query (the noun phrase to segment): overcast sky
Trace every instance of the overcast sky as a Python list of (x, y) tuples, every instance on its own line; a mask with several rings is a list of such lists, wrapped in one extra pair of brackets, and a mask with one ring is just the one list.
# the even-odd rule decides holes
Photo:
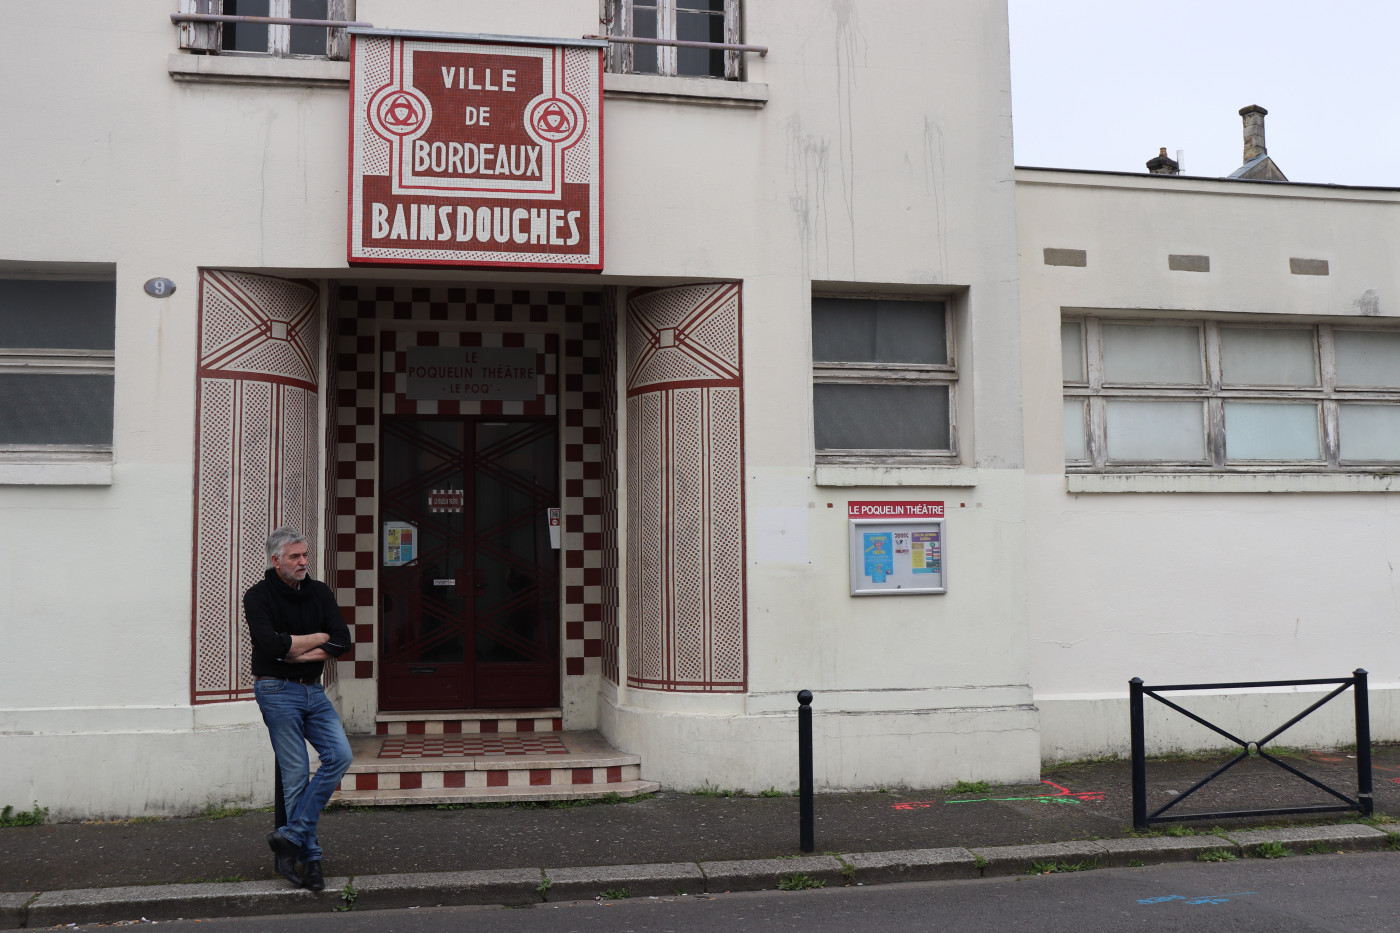
[(1400, 0), (1009, 0), (1016, 165), (1140, 172), (1163, 145), (1173, 159), (1183, 149), (1183, 172), (1191, 175), (1226, 176), (1242, 164), (1242, 123), (1238, 109), (1254, 103), (1266, 108), (1267, 151), (1290, 181), (1400, 187)]

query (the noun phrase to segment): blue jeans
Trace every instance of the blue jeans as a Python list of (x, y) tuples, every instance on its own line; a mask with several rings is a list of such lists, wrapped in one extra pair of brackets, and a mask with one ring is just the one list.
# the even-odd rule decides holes
[[(271, 738), (281, 775), (287, 824), (278, 828), (284, 836), (301, 847), (302, 863), (320, 860), (323, 855), (316, 834), (320, 813), (352, 763), (353, 755), (337, 713), (320, 685), (307, 685), (277, 680), (255, 681), (255, 696)], [(320, 756), (320, 766), (313, 776), (309, 774), (308, 741)]]

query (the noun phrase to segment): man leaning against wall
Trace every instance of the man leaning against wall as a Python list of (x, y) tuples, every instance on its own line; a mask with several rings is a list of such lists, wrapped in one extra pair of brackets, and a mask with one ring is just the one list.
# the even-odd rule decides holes
[[(291, 528), (280, 528), (271, 533), (266, 545), (269, 566), (263, 579), (244, 594), (245, 615), (251, 638), (255, 697), (270, 734), (282, 782), (286, 822), (265, 837), (275, 856), (276, 870), (294, 885), (318, 892), (324, 888), (322, 852), (316, 836), (320, 813), (352, 762), (352, 752), (337, 713), (320, 683), (324, 665), (350, 648), (350, 636), (330, 587), (308, 576), (308, 547), (305, 537)], [(321, 763), (314, 775), (310, 773), (307, 742), (317, 751)]]

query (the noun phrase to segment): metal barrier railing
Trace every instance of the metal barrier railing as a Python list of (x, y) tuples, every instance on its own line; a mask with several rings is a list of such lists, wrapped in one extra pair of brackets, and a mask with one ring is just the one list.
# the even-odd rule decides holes
[[(1138, 677), (1129, 681), (1132, 754), (1132, 795), (1134, 828), (1147, 829), (1151, 824), (1209, 819), (1216, 820), (1268, 815), (1305, 814), (1355, 811), (1369, 817), (1373, 811), (1373, 796), (1367, 670), (1357, 669), (1350, 678), (1148, 686)], [(1144, 707), (1144, 696), (1149, 696), (1242, 747), (1241, 753), (1152, 813), (1147, 813)], [(1357, 754), (1357, 794), (1355, 800), (1264, 751), (1263, 746), (1348, 689), (1353, 689)], [(1244, 740), (1161, 696), (1165, 692), (1324, 685), (1338, 685), (1332, 692), (1261, 739), (1254, 741)], [(1341, 805), (1277, 807), (1218, 812), (1162, 815), (1245, 759), (1256, 756), (1264, 759), (1341, 801)]]

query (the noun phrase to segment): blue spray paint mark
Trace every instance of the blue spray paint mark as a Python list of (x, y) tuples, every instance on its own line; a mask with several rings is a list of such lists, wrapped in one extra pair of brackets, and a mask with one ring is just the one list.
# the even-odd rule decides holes
[(1137, 900), (1140, 905), (1148, 905), (1179, 901), (1184, 904), (1191, 905), (1219, 904), (1228, 902), (1230, 899), (1259, 893), (1257, 892), (1239, 892), (1225, 895), (1212, 895), (1188, 897), (1179, 895), (1172, 895), (1155, 897)]

